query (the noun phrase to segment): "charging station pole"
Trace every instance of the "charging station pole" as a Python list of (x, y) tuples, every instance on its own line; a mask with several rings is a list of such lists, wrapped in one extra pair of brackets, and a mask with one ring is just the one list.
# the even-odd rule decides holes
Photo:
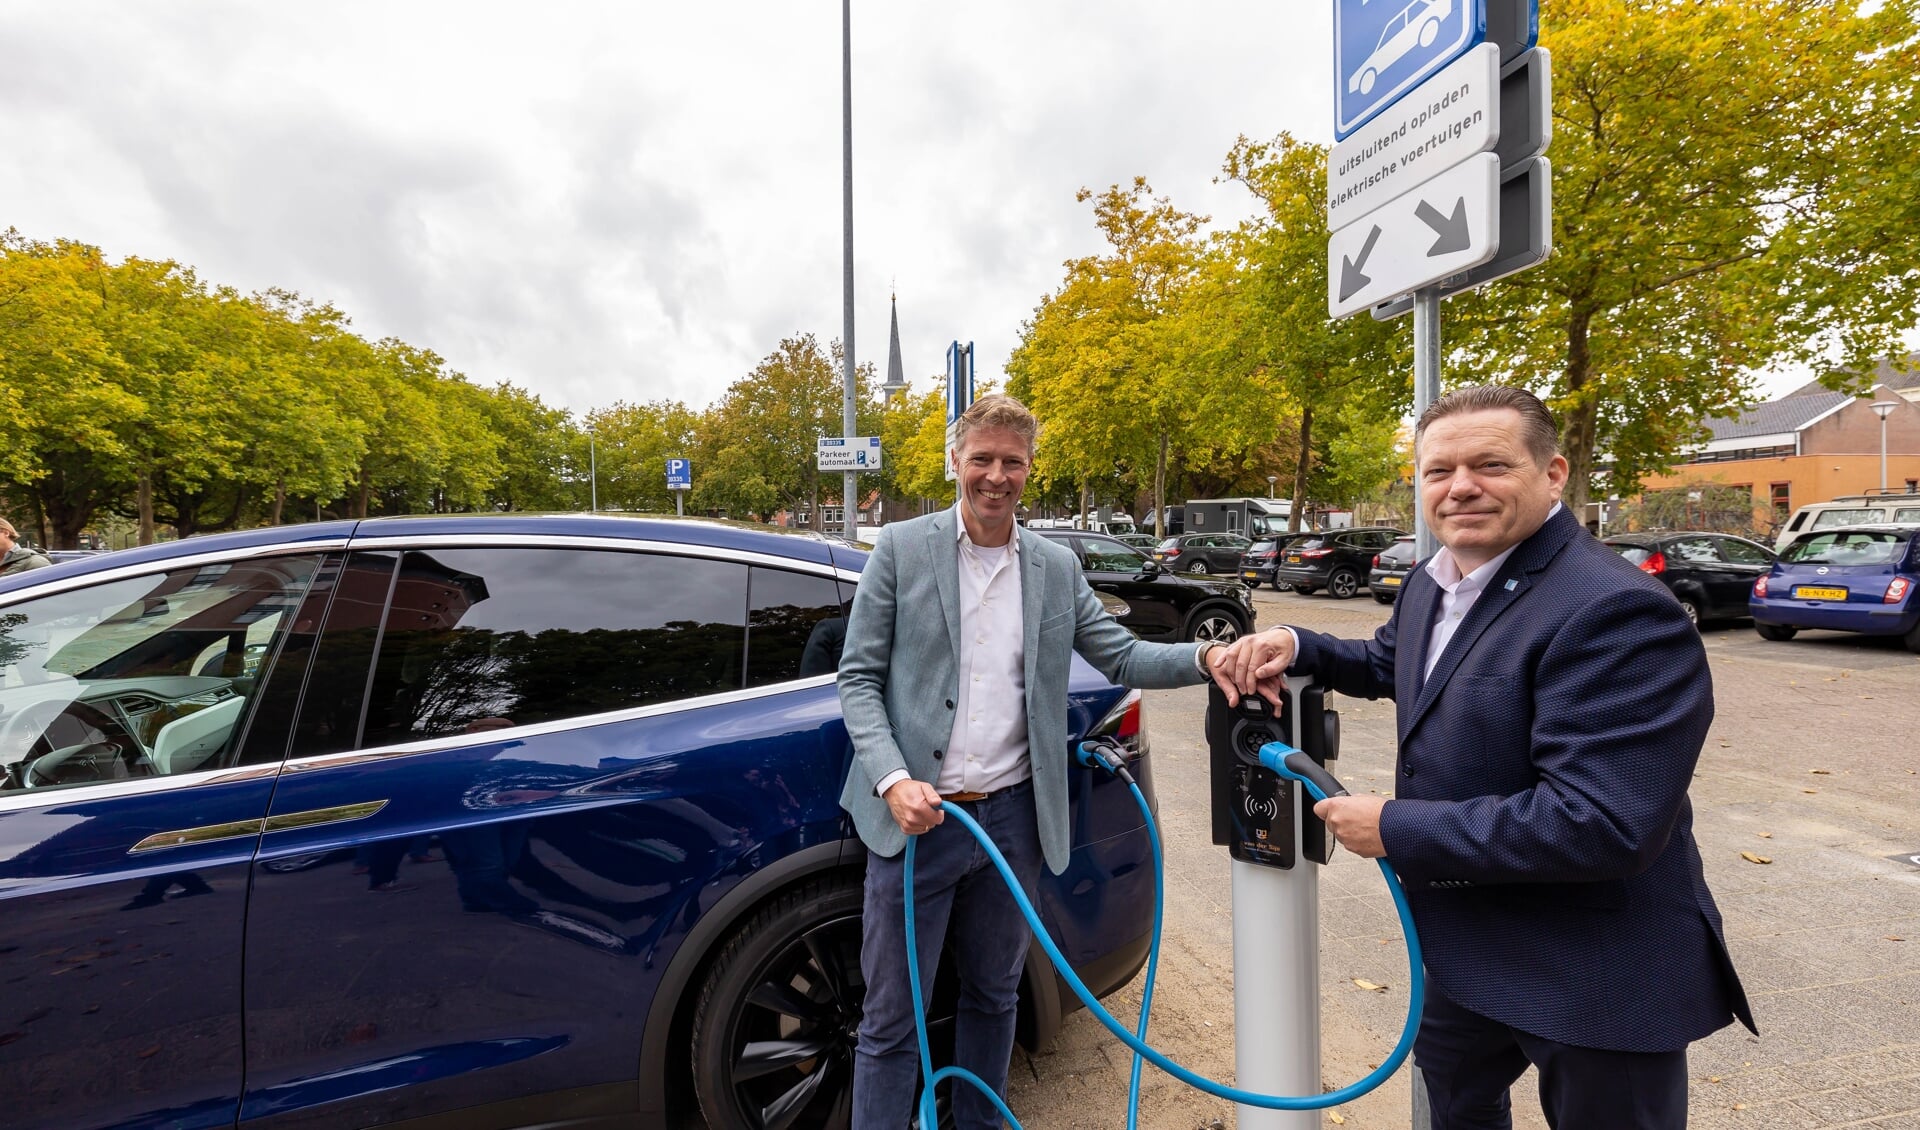
[[(1258, 764), (1260, 747), (1281, 740), (1324, 765), (1337, 757), (1338, 715), (1324, 708), (1324, 690), (1305, 677), (1289, 676), (1286, 702), (1278, 712), (1256, 696), (1230, 708), (1218, 688), (1211, 689), (1207, 725), (1212, 783), (1213, 841), (1229, 847), (1231, 874), (1236, 1086), (1266, 1094), (1311, 1095), (1322, 1093), (1319, 979), (1318, 871), (1312, 864), (1326, 863), (1331, 845), (1305, 791)], [(1319, 1111), (1280, 1111), (1237, 1105), (1236, 1123), (1240, 1130), (1316, 1130), (1322, 1124)]]

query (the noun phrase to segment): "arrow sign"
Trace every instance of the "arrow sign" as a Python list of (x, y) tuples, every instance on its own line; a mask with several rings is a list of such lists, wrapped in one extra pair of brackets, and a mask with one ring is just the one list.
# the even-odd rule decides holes
[(1370, 255), (1381, 233), (1379, 226), (1373, 226), (1356, 259), (1343, 258), (1340, 286), (1340, 297), (1342, 302), (1370, 283), (1371, 279), (1362, 272), (1365, 262)]
[[(1503, 174), (1499, 192), (1499, 233), (1497, 254), (1487, 262), (1437, 283), (1443, 297), (1471, 290), (1544, 262), (1552, 248), (1551, 166), (1547, 158), (1536, 157)], [(1374, 307), (1373, 318), (1385, 321), (1410, 311), (1413, 303), (1409, 296), (1390, 300)]]
[(1366, 221), (1335, 231), (1329, 240), (1329, 314), (1336, 319), (1473, 268), (1493, 257), (1498, 247), (1497, 215), (1499, 160), (1492, 152), (1478, 154), (1370, 213)]
[(1458, 252), (1468, 247), (1470, 242), (1464, 197), (1456, 198), (1451, 215), (1442, 215), (1433, 205), (1423, 198), (1416, 208), (1416, 215), (1431, 228), (1439, 237), (1426, 252), (1428, 257)]

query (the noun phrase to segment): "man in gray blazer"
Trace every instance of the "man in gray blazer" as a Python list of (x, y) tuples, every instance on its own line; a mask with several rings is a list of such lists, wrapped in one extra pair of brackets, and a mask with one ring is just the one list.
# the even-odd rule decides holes
[[(902, 879), (906, 837), (919, 836), (915, 868), (916, 923), (923, 992), (929, 994), (950, 920), (966, 943), (955, 950), (961, 985), (955, 1028), (955, 1060), (1003, 1094), (1016, 1021), (1017, 990), (1031, 933), (1000, 877), (965, 828), (944, 821), (943, 805), (964, 808), (993, 838), (1032, 898), (1042, 860), (1057, 875), (1069, 861), (1067, 689), (1074, 650), (1114, 682), (1138, 688), (1199, 684), (1226, 655), (1223, 647), (1141, 643), (1111, 618), (1088, 586), (1071, 550), (1018, 530), (1014, 514), (1032, 464), (1038, 423), (1018, 400), (996, 395), (981, 398), (959, 419), (954, 457), (958, 498), (955, 508), (884, 528), (861, 576), (839, 668), (839, 691), (855, 757), (841, 800), (868, 849), (862, 958), (866, 995), (855, 1064), (853, 1130), (898, 1130), (909, 1123), (918, 1079), (917, 1045), (906, 965)], [(996, 1108), (970, 1085), (954, 1093), (955, 1124), (965, 1130), (1000, 1126)]]

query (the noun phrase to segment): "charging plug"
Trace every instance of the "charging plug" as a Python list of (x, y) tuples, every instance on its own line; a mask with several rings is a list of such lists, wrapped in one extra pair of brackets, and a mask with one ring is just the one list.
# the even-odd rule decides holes
[(1079, 744), (1076, 749), (1076, 760), (1084, 767), (1101, 767), (1132, 785), (1133, 779), (1126, 766), (1124, 752), (1112, 743), (1090, 739)]

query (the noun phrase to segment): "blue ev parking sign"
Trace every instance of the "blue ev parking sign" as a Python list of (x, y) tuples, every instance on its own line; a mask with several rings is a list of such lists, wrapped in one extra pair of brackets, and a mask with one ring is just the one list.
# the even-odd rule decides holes
[(1342, 139), (1441, 68), (1484, 39), (1487, 31), (1486, 0), (1336, 0), (1334, 17), (1335, 135)]

